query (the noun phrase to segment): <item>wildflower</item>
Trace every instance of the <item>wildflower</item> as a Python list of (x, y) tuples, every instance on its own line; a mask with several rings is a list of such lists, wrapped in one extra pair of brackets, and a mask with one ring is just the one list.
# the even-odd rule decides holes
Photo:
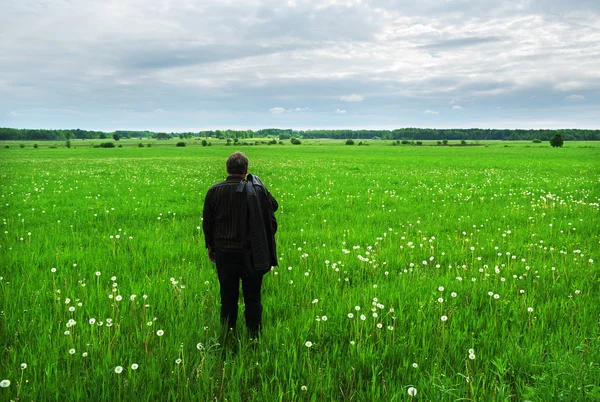
[(393, 331), (394, 327), (390, 325), (391, 326), (389, 326), (386, 328), (390, 331)]
[(123, 367), (121, 366), (117, 366), (115, 369), (115, 373), (119, 374), (123, 371)]
[(533, 312), (534, 309), (532, 307), (528, 307), (527, 310), (529, 313)]
[(468, 353), (470, 354), (474, 354), (475, 353), (474, 349), (470, 348), (472, 349), (468, 349)]
[(439, 298), (436, 300), (440, 303), (443, 303), (444, 301), (444, 299), (440, 297), (441, 298)]
[(137, 365), (139, 364), (134, 363), (131, 365), (131, 369), (133, 370), (137, 370), (139, 366)]
[(95, 275), (98, 276), (102, 275), (101, 274), (101, 272), (100, 271), (96, 271)]
[(322, 316), (321, 320), (323, 321), (327, 321), (327, 316)]
[(117, 295), (115, 299), (116, 301), (120, 301), (122, 300), (122, 296), (121, 295)]
[(198, 350), (204, 350), (204, 347), (202, 343), (198, 343), (196, 346)]
[(91, 318), (90, 320), (89, 318), (89, 324), (91, 325), (95, 324), (96, 321), (95, 318)]
[(416, 396), (417, 394), (417, 389), (413, 387), (409, 387), (407, 393), (408, 391), (408, 395), (412, 397), (412, 396)]
[(451, 297), (456, 297), (457, 295), (457, 293), (456, 292), (452, 292), (451, 295)]
[(75, 308), (76, 307), (73, 306), (69, 307), (69, 311), (72, 312), (76, 311), (75, 310)]
[(312, 347), (312, 342), (308, 341), (305, 343), (305, 346), (309, 348)]
[(318, 299), (314, 299), (312, 302), (313, 304), (318, 303), (319, 300)]
[(348, 316), (348, 318), (352, 319), (354, 317), (353, 313), (349, 313)]
[(180, 363), (181, 365), (182, 359), (179, 358), (175, 360), (175, 363), (179, 365)]
[(412, 366), (414, 368), (418, 368), (418, 364), (417, 363), (413, 363)]
[(469, 359), (474, 360), (476, 358), (475, 354), (471, 353), (470, 355), (469, 353)]
[(137, 295), (133, 294), (130, 296), (130, 301), (134, 302), (133, 301), (135, 300), (136, 296)]
[(355, 306), (355, 310), (358, 311), (360, 311), (360, 306)]
[[(51, 268), (51, 272), (54, 273), (56, 272), (56, 268), (52, 267), (54, 268)], [(7, 379), (6, 381), (8, 381)], [(10, 385), (10, 382), (9, 383)]]
[(493, 295), (494, 299), (499, 299), (500, 297), (500, 295), (499, 294), (495, 294)]
[(448, 317), (444, 315), (443, 316), (442, 315), (440, 319), (442, 319), (440, 320), (444, 322), (447, 321)]
[(26, 369), (27, 368), (27, 364), (26, 363), (22, 363), (20, 366), (22, 370)]
[(152, 326), (153, 324), (153, 322), (151, 321), (147, 323), (148, 326)]
[(164, 331), (162, 330), (158, 330), (156, 333), (159, 337), (164, 335)]
[(440, 292), (444, 291), (444, 287), (442, 286), (441, 285), (438, 289), (439, 292), (440, 290)]
[(82, 354), (82, 358), (83, 356), (84, 358), (88, 356), (88, 352), (83, 352)]
[(366, 317), (364, 314), (360, 316), (360, 319), (364, 321), (365, 319), (366, 321)]
[(383, 326), (383, 324), (382, 323), (378, 323), (377, 326), (377, 328), (381, 329)]
[(5, 388), (9, 387), (11, 383), (10, 380), (5, 379), (5, 380), (0, 381), (0, 387)]
[(74, 353), (75, 355), (76, 350), (74, 349), (70, 349), (69, 352), (69, 354), (73, 355)]
[(302, 392), (303, 391), (307, 391), (307, 386), (303, 385), (301, 387)]

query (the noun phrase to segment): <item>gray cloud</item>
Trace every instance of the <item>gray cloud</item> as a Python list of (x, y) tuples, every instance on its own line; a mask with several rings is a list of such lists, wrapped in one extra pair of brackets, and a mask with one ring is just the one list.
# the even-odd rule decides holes
[[(265, 127), (274, 120), (299, 127), (334, 126), (342, 122), (356, 126), (428, 125), (434, 119), (436, 124), (457, 126), (489, 121), (488, 125), (534, 121), (552, 124), (561, 121), (581, 126), (599, 124), (593, 110), (600, 105), (600, 44), (598, 40), (600, 9), (597, 1), (564, 2), (556, 0), (543, 1), (497, 0), (406, 1), (386, 0), (328, 2), (260, 0), (256, 2), (158, 0), (149, 8), (144, 0), (114, 2), (46, 0), (8, 1), (0, 15), (0, 53), (0, 125), (27, 127), (142, 128), (204, 125)], [(463, 108), (443, 113), (448, 104)], [(427, 111), (443, 111), (433, 118)]]

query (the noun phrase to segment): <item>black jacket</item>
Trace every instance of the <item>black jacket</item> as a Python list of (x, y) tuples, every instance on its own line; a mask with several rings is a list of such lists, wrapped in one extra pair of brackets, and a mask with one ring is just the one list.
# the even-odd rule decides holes
[(276, 250), (275, 234), (277, 230), (277, 223), (274, 212), (278, 210), (278, 203), (272, 196), (258, 177), (249, 174), (246, 181), (241, 181), (237, 188), (237, 192), (245, 194), (246, 204), (242, 211), (242, 233), (245, 240), (243, 248), (250, 252), (252, 269), (256, 272), (266, 272), (273, 266), (278, 266)]

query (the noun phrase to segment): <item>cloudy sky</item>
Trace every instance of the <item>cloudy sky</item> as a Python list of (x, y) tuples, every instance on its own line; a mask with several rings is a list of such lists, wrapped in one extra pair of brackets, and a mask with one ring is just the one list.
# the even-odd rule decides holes
[(288, 0), (1, 0), (0, 31), (0, 126), (26, 128), (139, 129), (177, 131), (212, 129), (315, 128), (483, 127), (490, 128), (600, 128), (600, 1), (596, 0)]

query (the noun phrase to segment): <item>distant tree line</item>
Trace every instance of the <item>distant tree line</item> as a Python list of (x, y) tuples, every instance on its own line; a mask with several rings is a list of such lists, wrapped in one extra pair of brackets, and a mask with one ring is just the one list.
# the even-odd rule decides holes
[(77, 129), (67, 129), (55, 130), (0, 128), (0, 140), (62, 140), (81, 139), (152, 138), (161, 140), (194, 138), (241, 139), (258, 138), (276, 138), (280, 140), (299, 139), (337, 139), (342, 140), (353, 139), (376, 140), (468, 140), (472, 141), (481, 140), (532, 140), (537, 139), (548, 142), (555, 134), (560, 134), (565, 141), (579, 141), (600, 140), (600, 130), (560, 129), (555, 130), (491, 129), (439, 129), (417, 128), (404, 128), (392, 130), (300, 130), (267, 128), (255, 131), (251, 130), (214, 130), (194, 132), (174, 133), (143, 131), (118, 130), (113, 132), (92, 131)]

